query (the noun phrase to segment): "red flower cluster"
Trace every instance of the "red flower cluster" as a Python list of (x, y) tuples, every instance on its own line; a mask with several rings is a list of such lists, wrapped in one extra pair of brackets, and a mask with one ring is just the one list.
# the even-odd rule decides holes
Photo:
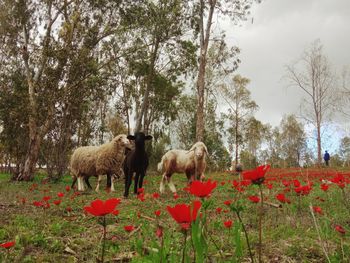
[(266, 172), (270, 169), (270, 165), (262, 165), (253, 170), (244, 171), (243, 173), (243, 177), (245, 180), (249, 180), (254, 184), (262, 184), (264, 181)]
[(193, 181), (189, 187), (189, 189), (188, 189), (191, 194), (201, 198), (208, 197), (217, 186), (217, 182), (215, 181), (213, 182), (212, 183), (210, 179), (209, 180), (205, 182), (197, 181)]
[(183, 204), (178, 204), (173, 207), (167, 206), (167, 209), (169, 213), (177, 223), (181, 224), (182, 228), (184, 229), (188, 229), (191, 223), (192, 222), (196, 220), (198, 212), (201, 206), (201, 202), (199, 201), (194, 201), (193, 204), (193, 208), (189, 205)]
[(118, 204), (120, 203), (120, 199), (114, 198), (112, 198), (105, 201), (105, 202), (101, 200), (98, 199), (91, 202), (91, 206), (85, 206), (84, 209), (87, 212), (95, 216), (104, 216), (113, 212)]
[(304, 186), (300, 186), (294, 189), (295, 192), (299, 195), (308, 195), (312, 189), (310, 185), (306, 185)]

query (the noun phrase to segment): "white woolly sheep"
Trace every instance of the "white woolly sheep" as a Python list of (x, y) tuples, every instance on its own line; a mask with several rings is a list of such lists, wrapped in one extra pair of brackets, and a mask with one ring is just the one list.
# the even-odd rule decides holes
[(185, 173), (189, 182), (191, 182), (196, 179), (196, 180), (200, 180), (204, 178), (204, 174), (206, 167), (206, 158), (209, 154), (207, 148), (203, 142), (197, 142), (192, 146), (190, 150), (179, 150), (177, 149), (171, 150), (164, 154), (162, 158), (160, 163), (158, 163), (158, 170), (159, 172), (163, 171), (163, 173), (160, 185), (160, 192), (164, 194), (165, 188), (165, 183), (167, 182), (171, 191), (176, 193), (176, 189), (171, 179), (171, 175), (174, 173)]
[(72, 155), (70, 162), (70, 169), (73, 179), (72, 188), (78, 179), (78, 191), (84, 191), (84, 184), (82, 178), (91, 190), (91, 186), (87, 180), (91, 176), (98, 177), (96, 191), (99, 191), (99, 185), (103, 175), (107, 175), (107, 190), (114, 191), (114, 188), (112, 175), (120, 172), (125, 156), (125, 148), (130, 147), (130, 143), (125, 134), (122, 134), (115, 137), (111, 142), (98, 146), (86, 146), (77, 148)]

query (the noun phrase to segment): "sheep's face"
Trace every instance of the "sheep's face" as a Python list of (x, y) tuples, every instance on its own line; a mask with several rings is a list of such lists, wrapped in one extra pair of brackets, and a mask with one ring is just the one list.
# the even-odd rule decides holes
[(198, 146), (199, 147), (195, 147), (194, 152), (196, 159), (199, 160), (203, 159), (204, 155), (205, 157), (206, 152), (204, 147)]
[(146, 135), (142, 132), (138, 132), (134, 134), (136, 135), (129, 135), (126, 137), (130, 140), (134, 140), (135, 142), (136, 147), (143, 148), (146, 140), (151, 140), (152, 138), (152, 136), (150, 135)]
[(197, 160), (200, 160), (204, 158), (206, 154), (207, 156), (208, 154), (208, 152), (206, 147), (204, 143), (200, 142), (196, 142), (198, 143), (194, 144), (190, 150), (190, 151), (194, 151), (194, 155)]
[(131, 147), (130, 141), (129, 140), (126, 135), (122, 134), (124, 135), (121, 135), (117, 136), (117, 143), (122, 146), (125, 147)]

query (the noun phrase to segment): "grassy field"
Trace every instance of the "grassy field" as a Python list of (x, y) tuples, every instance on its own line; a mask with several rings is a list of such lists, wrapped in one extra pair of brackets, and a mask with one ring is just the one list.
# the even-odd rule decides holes
[[(102, 229), (97, 218), (85, 213), (83, 207), (98, 198), (104, 200), (114, 197), (123, 199), (118, 206), (119, 215), (107, 215), (108, 220), (105, 262), (161, 262), (162, 257), (166, 259), (162, 262), (181, 262), (183, 254), (185, 263), (197, 260), (193, 251), (194, 245), (189, 236), (186, 248), (184, 250), (184, 235), (177, 224), (167, 211), (166, 207), (181, 203), (189, 204), (196, 198), (183, 189), (186, 185), (185, 175), (173, 175), (178, 192), (178, 198), (174, 198), (168, 187), (166, 193), (155, 199), (152, 194), (159, 192), (160, 175), (149, 174), (145, 179), (145, 200), (142, 201), (132, 194), (129, 199), (121, 198), (124, 184), (121, 179), (115, 183), (116, 193), (87, 191), (83, 193), (76, 193), (72, 190), (67, 191), (66, 186), (70, 186), (71, 178), (67, 176), (59, 183), (45, 183), (42, 176), (37, 176), (35, 181), (30, 183), (9, 181), (10, 175), (0, 174), (0, 243), (16, 240), (16, 245), (8, 250), (0, 247), (0, 262), (95, 262), (100, 260)], [(342, 171), (345, 179), (344, 188), (340, 188), (338, 184), (330, 183), (327, 191), (320, 190), (321, 179), (333, 180), (337, 171), (329, 169), (310, 170), (290, 169), (271, 169), (263, 186), (264, 206), (262, 221), (262, 258), (264, 262), (350, 262), (350, 220), (349, 171)], [(243, 206), (242, 219), (248, 234), (254, 258), (257, 263), (258, 239), (258, 218), (260, 204), (251, 202), (247, 197), (259, 194), (259, 187), (252, 185), (237, 185), (238, 176), (227, 173), (206, 174), (207, 179), (217, 180), (217, 187), (213, 191), (206, 212), (205, 240), (208, 250), (205, 257), (207, 262), (251, 262), (242, 227), (235, 214), (224, 202), (228, 200), (235, 206), (239, 204)], [(296, 182), (292, 180), (298, 180), (301, 184), (312, 183), (312, 189), (309, 194), (298, 196), (294, 190)], [(275, 197), (279, 193), (284, 193), (292, 202), (278, 207), (280, 203)], [(33, 202), (42, 201), (45, 196), (50, 207), (36, 207)], [(309, 206), (320, 206), (322, 213), (314, 212), (314, 219)], [(156, 232), (158, 225), (163, 226), (163, 237), (158, 239)], [(345, 234), (338, 233), (335, 229), (335, 225), (340, 225), (346, 230)], [(123, 229), (127, 225), (135, 226), (135, 230), (129, 233)], [(231, 220), (234, 222), (231, 228), (226, 228), (223, 222)], [(158, 219), (153, 212), (157, 210), (162, 210)], [(54, 204), (54, 200), (62, 200), (58, 206)], [(64, 193), (63, 197), (56, 196), (60, 192)], [(91, 178), (91, 183), (95, 186), (95, 180)]]

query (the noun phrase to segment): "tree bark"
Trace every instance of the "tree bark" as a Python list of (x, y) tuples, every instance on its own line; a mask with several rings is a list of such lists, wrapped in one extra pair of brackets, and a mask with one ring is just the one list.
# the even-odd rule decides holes
[(204, 120), (205, 116), (204, 111), (204, 103), (205, 83), (206, 65), (207, 59), (207, 55), (212, 19), (216, 4), (216, 0), (209, 1), (210, 6), (209, 10), (207, 24), (205, 29), (204, 26), (204, 15), (205, 5), (204, 0), (199, 1), (201, 5), (200, 18), (200, 51), (199, 66), (199, 70), (197, 80), (197, 100), (196, 123), (196, 141), (203, 141), (204, 137)]
[(22, 170), (17, 177), (16, 180), (22, 181), (32, 181), (34, 178), (34, 174), (36, 166), (37, 161), (39, 156), (40, 145), (41, 141), (41, 136), (37, 133), (34, 134), (34, 135), (30, 137), (28, 150), (27, 153), (25, 162)]
[(137, 132), (141, 131), (142, 127), (142, 121), (148, 108), (149, 100), (149, 96), (153, 79), (154, 75), (154, 69), (156, 60), (158, 55), (158, 51), (160, 42), (160, 38), (156, 36), (155, 41), (153, 51), (152, 51), (150, 64), (149, 71), (147, 78), (146, 86), (144, 95), (141, 107), (136, 123), (135, 131), (133, 132)]

